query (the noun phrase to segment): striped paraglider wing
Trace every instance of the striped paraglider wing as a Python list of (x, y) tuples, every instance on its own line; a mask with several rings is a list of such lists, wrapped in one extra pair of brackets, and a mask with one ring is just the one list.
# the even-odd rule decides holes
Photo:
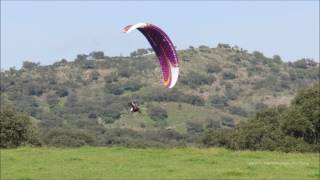
[(170, 88), (174, 87), (178, 79), (179, 73), (179, 62), (176, 51), (172, 42), (169, 38), (164, 31), (163, 31), (158, 27), (149, 23), (138, 23), (136, 24), (127, 26), (123, 28), (123, 32), (128, 33), (135, 29), (138, 29), (146, 38), (149, 42), (156, 54), (159, 60), (163, 75), (163, 82), (165, 87)]

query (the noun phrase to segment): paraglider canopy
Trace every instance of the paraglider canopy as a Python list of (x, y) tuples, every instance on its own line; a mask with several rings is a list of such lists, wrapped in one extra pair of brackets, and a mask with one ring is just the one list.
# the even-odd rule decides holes
[(170, 88), (174, 87), (178, 79), (179, 73), (179, 63), (176, 51), (172, 42), (165, 32), (163, 31), (158, 27), (152, 24), (148, 23), (138, 23), (133, 25), (129, 25), (124, 28), (123, 27), (123, 32), (128, 33), (134, 30), (134, 29), (138, 29), (146, 38), (149, 42), (155, 52), (157, 57), (158, 57), (160, 65), (162, 70), (163, 78), (163, 83), (165, 87)]

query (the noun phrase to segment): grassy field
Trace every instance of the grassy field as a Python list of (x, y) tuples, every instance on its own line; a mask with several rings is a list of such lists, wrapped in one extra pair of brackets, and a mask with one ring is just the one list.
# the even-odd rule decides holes
[(1, 180), (12, 179), (116, 179), (221, 179), (295, 179), (299, 180), (308, 179), (319, 179), (319, 154), (311, 153), (303, 154), (299, 153), (263, 152), (241, 151), (234, 151), (218, 148), (203, 149), (191, 148), (169, 149), (143, 149), (92, 147), (85, 147), (74, 149), (40, 148), (21, 148), (9, 150), (1, 149)]

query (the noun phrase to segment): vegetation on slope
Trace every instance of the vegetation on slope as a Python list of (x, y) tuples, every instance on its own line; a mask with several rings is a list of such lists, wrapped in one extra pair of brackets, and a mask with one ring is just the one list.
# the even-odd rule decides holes
[[(276, 55), (271, 58), (265, 57), (262, 53), (257, 51), (250, 53), (240, 48), (223, 44), (219, 44), (217, 48), (212, 48), (205, 46), (178, 51), (181, 62), (181, 72), (180, 79), (175, 88), (169, 90), (162, 87), (161, 81), (161, 73), (154, 55), (148, 51), (138, 50), (129, 57), (107, 57), (100, 51), (78, 55), (74, 61), (70, 62), (64, 59), (51, 65), (45, 66), (35, 63), (26, 61), (20, 70), (12, 69), (1, 72), (1, 105), (10, 105), (27, 114), (34, 119), (40, 129), (41, 139), (43, 143), (56, 146), (109, 145), (119, 144), (133, 146), (182, 146), (199, 143), (201, 134), (208, 128), (214, 127), (221, 128), (233, 128), (241, 121), (251, 117), (257, 112), (265, 109), (274, 105), (288, 104), (301, 87), (307, 86), (317, 81), (319, 76), (319, 64), (309, 59), (302, 59), (292, 63), (282, 62), (280, 56)], [(133, 99), (137, 100), (142, 110), (142, 114), (131, 114), (128, 110), (127, 103)]]

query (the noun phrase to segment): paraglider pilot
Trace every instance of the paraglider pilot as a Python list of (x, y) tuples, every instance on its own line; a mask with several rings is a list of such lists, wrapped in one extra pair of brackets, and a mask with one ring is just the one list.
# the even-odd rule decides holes
[(140, 112), (140, 110), (136, 101), (133, 101), (127, 104), (130, 106), (130, 111), (133, 112)]

